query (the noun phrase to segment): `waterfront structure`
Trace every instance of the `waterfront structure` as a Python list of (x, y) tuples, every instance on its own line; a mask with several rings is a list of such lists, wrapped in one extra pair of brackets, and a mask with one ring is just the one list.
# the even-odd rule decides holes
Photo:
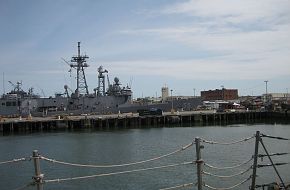
[(162, 97), (161, 95), (161, 97), (163, 102), (166, 101), (169, 96), (169, 89), (165, 84), (165, 86), (161, 88)]
[(221, 88), (223, 89), (218, 89), (205, 91), (201, 91), (201, 96), (202, 100), (206, 101), (211, 100), (237, 100), (238, 98), (238, 90), (236, 89), (231, 89)]
[(33, 89), (29, 89), (29, 93), (21, 89), (22, 82), (17, 82), (15, 86), (12, 82), (14, 89), (7, 94), (3, 94), (0, 98), (0, 115), (5, 117), (32, 116), (70, 115), (91, 114), (105, 114), (131, 112), (135, 112), (140, 109), (158, 108), (168, 112), (172, 107), (173, 103), (176, 110), (192, 110), (201, 104), (200, 98), (195, 98), (176, 96), (169, 97), (169, 92), (168, 87), (163, 88), (162, 95), (164, 99), (160, 103), (156, 94), (155, 101), (140, 100), (136, 103), (132, 102), (132, 92), (129, 86), (122, 87), (119, 78), (115, 77), (112, 83), (110, 81), (108, 71), (101, 66), (98, 69), (98, 80), (97, 87), (93, 88), (93, 93), (90, 92), (86, 79), (85, 70), (89, 66), (87, 63), (88, 55), (82, 55), (80, 49), (80, 43), (79, 41), (77, 55), (72, 57), (71, 63), (67, 62), (71, 69), (76, 71), (76, 84), (77, 88), (73, 91), (68, 85), (64, 84), (64, 92), (55, 94), (55, 96), (45, 97), (41, 97), (33, 93)]
[(274, 101), (282, 101), (287, 102), (288, 99), (289, 101), (289, 97), (288, 93), (266, 93), (268, 94), (263, 94), (262, 96), (265, 101), (267, 96), (267, 98), (269, 102)]

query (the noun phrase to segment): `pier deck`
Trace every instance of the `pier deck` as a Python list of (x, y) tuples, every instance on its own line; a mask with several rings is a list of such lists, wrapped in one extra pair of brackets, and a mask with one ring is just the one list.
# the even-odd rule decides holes
[(239, 123), (252, 123), (268, 121), (276, 122), (281, 121), (285, 122), (290, 121), (290, 117), (287, 113), (275, 112), (262, 112), (250, 111), (228, 112), (200, 111), (188, 111), (184, 112), (173, 112), (175, 113), (166, 112), (161, 115), (140, 116), (136, 113), (128, 113), (105, 115), (88, 115), (68, 116), (68, 115), (49, 117), (14, 118), (1, 118), (0, 123), (0, 132), (4, 133), (17, 132), (26, 132), (65, 129), (70, 129), (93, 128), (99, 129), (114, 128), (144, 128), (153, 126), (160, 127), (173, 124), (178, 125), (187, 124), (200, 126), (209, 125), (223, 125)]

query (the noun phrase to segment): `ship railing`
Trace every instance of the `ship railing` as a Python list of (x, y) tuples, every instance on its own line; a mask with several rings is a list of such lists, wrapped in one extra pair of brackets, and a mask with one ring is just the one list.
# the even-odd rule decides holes
[[(191, 165), (196, 165), (196, 171), (197, 181), (193, 182), (189, 182), (182, 184), (177, 184), (170, 187), (158, 188), (161, 190), (178, 189), (196, 186), (198, 190), (206, 189), (221, 190), (225, 190), (234, 189), (242, 185), (251, 180), (250, 190), (267, 186), (267, 184), (256, 185), (257, 169), (270, 166), (273, 167), (280, 181), (280, 187), (283, 189), (287, 189), (286, 185), (283, 180), (277, 169), (277, 166), (285, 165), (290, 163), (285, 162), (279, 163), (274, 163), (272, 159), (273, 156), (282, 156), (290, 153), (269, 153), (262, 139), (265, 138), (269, 138), (279, 140), (289, 141), (290, 139), (268, 135), (261, 134), (258, 130), (255, 135), (245, 138), (228, 142), (220, 142), (197, 137), (191, 142), (175, 150), (168, 153), (144, 160), (127, 163), (103, 165), (101, 164), (91, 164), (75, 163), (67, 161), (63, 161), (47, 157), (41, 154), (36, 150), (32, 151), (32, 156), (18, 158), (0, 162), (0, 166), (8, 164), (14, 164), (27, 161), (33, 161), (34, 171), (33, 180), (30, 182), (18, 188), (18, 190), (27, 188), (31, 186), (35, 186), (37, 190), (42, 189), (45, 184), (65, 182), (66, 181), (70, 181), (113, 176), (141, 172), (159, 170), (169, 168), (174, 168)], [(183, 152), (194, 146), (195, 144), (195, 159), (176, 163), (164, 164), (156, 166), (139, 168), (140, 169), (130, 169), (119, 171), (113, 171), (89, 175), (61, 178), (46, 179), (40, 168), (41, 161), (44, 161), (53, 164), (65, 165), (70, 167), (89, 168), (104, 168), (102, 169), (110, 168), (112, 169), (140, 165), (157, 161), (161, 162), (164, 159), (174, 156)], [(233, 165), (219, 166), (208, 162), (202, 158), (201, 153), (205, 146), (205, 145), (214, 146), (228, 146), (246, 144), (244, 143), (255, 139), (255, 150), (253, 155), (250, 155), (248, 159), (240, 162)], [(206, 182), (210, 178), (216, 178), (225, 180), (230, 179), (235, 179), (240, 181), (228, 187), (216, 187)], [(265, 157), (269, 158), (270, 164), (258, 164), (258, 158), (263, 159)], [(228, 175), (221, 175), (220, 172), (216, 173), (216, 171), (224, 171), (228, 172), (230, 169), (232, 174)], [(259, 144), (263, 147), (265, 154), (259, 154)], [(234, 171), (238, 169), (240, 171)]]

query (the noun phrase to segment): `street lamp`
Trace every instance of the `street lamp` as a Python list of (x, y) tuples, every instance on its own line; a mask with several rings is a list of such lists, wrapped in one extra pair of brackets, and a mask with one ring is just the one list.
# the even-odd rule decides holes
[(170, 92), (171, 90), (171, 114), (175, 113), (174, 112), (173, 107), (173, 99), (172, 92), (173, 90), (171, 88)]
[(225, 90), (224, 85), (221, 85), (221, 89), (222, 97), (221, 96), (222, 100), (224, 100), (224, 96)]

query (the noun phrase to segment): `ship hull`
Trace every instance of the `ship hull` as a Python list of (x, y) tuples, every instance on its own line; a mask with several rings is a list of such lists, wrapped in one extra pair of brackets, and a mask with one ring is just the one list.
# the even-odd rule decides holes
[(40, 98), (17, 100), (19, 101), (3, 100), (5, 99), (0, 100), (0, 115), (5, 116), (24, 116), (28, 115), (39, 116), (46, 116), (62, 114), (69, 114), (73, 115), (78, 114), (102, 114), (115, 113), (118, 109), (120, 105), (129, 105), (131, 100), (130, 96), (105, 96), (70, 98), (59, 96), (61, 97), (49, 98)]

